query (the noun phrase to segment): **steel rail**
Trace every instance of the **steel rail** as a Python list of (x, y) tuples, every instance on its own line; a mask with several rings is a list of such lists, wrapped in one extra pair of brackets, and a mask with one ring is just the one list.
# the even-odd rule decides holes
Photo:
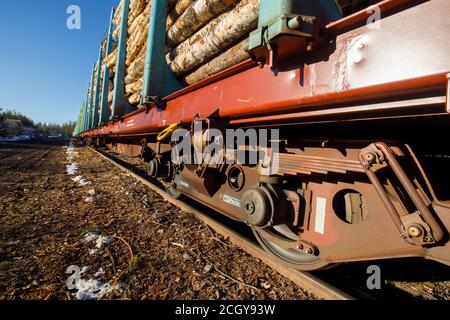
[(149, 181), (128, 169), (103, 153), (88, 146), (88, 148), (105, 160), (111, 163), (125, 173), (151, 189), (157, 193), (168, 202), (178, 207), (185, 212), (193, 214), (195, 216), (218, 233), (229, 239), (229, 241), (273, 269), (286, 278), (290, 280), (302, 288), (322, 299), (329, 300), (355, 300), (355, 298), (331, 285), (308, 272), (301, 272), (287, 267), (279, 263), (272, 258), (256, 244), (247, 239), (242, 235), (212, 218), (193, 207), (179, 200), (172, 198), (164, 191)]

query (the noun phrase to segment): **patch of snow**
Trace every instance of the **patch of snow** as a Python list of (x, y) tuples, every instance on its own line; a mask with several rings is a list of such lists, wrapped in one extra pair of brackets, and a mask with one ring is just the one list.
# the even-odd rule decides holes
[(103, 268), (101, 266), (95, 274), (94, 277), (97, 277), (105, 274), (105, 272)]
[(78, 151), (77, 153), (74, 148), (72, 141), (67, 148), (66, 146), (67, 152), (66, 150), (67, 160), (70, 162), (72, 162), (75, 156), (78, 155)]
[(99, 234), (95, 232), (90, 232), (88, 233), (80, 240), (84, 243), (90, 242), (96, 240), (99, 236)]
[(67, 174), (70, 175), (76, 175), (79, 169), (79, 165), (78, 164), (74, 162), (75, 163), (72, 163), (66, 166)]
[(104, 283), (100, 281), (93, 279), (83, 280), (85, 279), (80, 279), (77, 283), (77, 292), (74, 296), (79, 300), (90, 300), (101, 299), (105, 295), (116, 289), (116, 286), (111, 286), (110, 282)]
[(83, 178), (82, 176), (77, 176), (74, 178), (72, 178), (73, 181), (77, 183), (81, 181)]
[(69, 150), (66, 153), (68, 162), (72, 162), (76, 155), (78, 155), (78, 153), (71, 150), (72, 149), (67, 149)]
[(83, 178), (83, 176), (77, 176), (71, 179), (73, 180), (73, 181), (77, 183), (82, 187), (83, 187), (90, 184), (91, 182)]
[(98, 250), (102, 248), (104, 244), (110, 244), (114, 242), (114, 238), (100, 235), (97, 233), (93, 232), (85, 235), (85, 236), (80, 240), (85, 243), (91, 242), (95, 242), (95, 249), (90, 249), (89, 252), (90, 255), (95, 255), (98, 251)]
[(78, 163), (74, 162), (74, 157), (79, 153), (75, 151), (74, 147), (73, 142), (69, 142), (69, 146), (64, 147), (68, 150), (66, 150), (67, 160), (69, 164), (67, 165), (66, 166), (67, 173), (69, 176), (73, 176), (77, 175), (76, 177), (72, 178), (73, 181), (79, 184), (79, 186), (83, 187), (90, 184), (89, 180), (84, 179), (83, 176), (77, 174), (80, 168)]
[(80, 240), (84, 243), (92, 242), (95, 241), (96, 247), (97, 249), (101, 249), (104, 243), (105, 244), (110, 244), (114, 242), (114, 238), (110, 237), (103, 236), (95, 232), (90, 232), (88, 233)]
[(81, 187), (83, 187), (90, 184), (91, 182), (83, 178), (78, 182)]
[(104, 243), (105, 244), (112, 244), (110, 243), (114, 242), (114, 238), (110, 237), (99, 236), (96, 240), (96, 247), (97, 249), (101, 249)]
[[(80, 277), (76, 280), (75, 285), (73, 289), (77, 291), (72, 295), (78, 300), (96, 300), (102, 298), (113, 291), (117, 290), (121, 291), (125, 286), (122, 284), (113, 285), (109, 282), (104, 282), (97, 279), (97, 278), (105, 275), (105, 271), (101, 266), (94, 275), (94, 277), (89, 279), (84, 279)], [(115, 240), (110, 237), (101, 236), (98, 232), (89, 232), (80, 240), (85, 243), (91, 242), (95, 242), (96, 248), (89, 251), (90, 255), (97, 253), (100, 248), (106, 243), (111, 243)], [(88, 271), (91, 267), (83, 267), (80, 272), (80, 275)]]

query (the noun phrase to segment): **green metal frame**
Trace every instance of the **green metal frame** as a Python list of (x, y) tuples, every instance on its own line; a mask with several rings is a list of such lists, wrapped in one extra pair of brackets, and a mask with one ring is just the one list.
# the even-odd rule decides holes
[(88, 116), (89, 118), (88, 110), (89, 92), (89, 88), (86, 93), (86, 94), (84, 102), (84, 119), (83, 128), (83, 132), (88, 130)]
[(126, 52), (128, 29), (128, 20), (129, 8), (130, 0), (124, 0), (122, 8), (122, 15), (119, 38), (117, 59), (116, 66), (116, 71), (114, 85), (114, 94), (112, 106), (112, 115), (111, 120), (118, 119), (135, 110), (135, 107), (130, 104), (127, 99), (125, 95), (125, 72)]
[[(106, 64), (103, 67), (103, 75), (102, 92), (100, 108), (100, 120), (99, 118), (100, 125), (107, 123), (109, 121), (111, 114), (108, 103), (109, 85), (110, 71)], [(109, 56), (112, 51), (113, 38), (112, 34), (113, 30), (113, 20), (115, 12), (115, 8), (112, 8), (108, 32), (108, 35), (105, 52), (105, 57)]]
[(84, 99), (83, 106), (83, 117), (82, 132), (85, 132), (87, 129), (87, 108), (88, 96), (88, 92), (86, 92), (86, 95)]
[(308, 42), (313, 42), (319, 38), (320, 26), (329, 22), (342, 18), (342, 14), (335, 0), (260, 0), (260, 10), (258, 24), (258, 29), (251, 33), (249, 39), (249, 50), (252, 51), (258, 60), (265, 56), (265, 52), (269, 51), (271, 58), (270, 64), (275, 63), (276, 48), (275, 39), (281, 36), (296, 37), (304, 39), (306, 49)]
[(142, 92), (141, 104), (148, 105), (159, 105), (162, 98), (185, 87), (175, 77), (170, 70), (165, 58), (166, 32), (166, 19), (168, 11), (168, 0), (153, 0), (150, 15), (150, 20), (146, 53), (143, 85)]
[(92, 123), (92, 127), (95, 128), (98, 126), (99, 122), (99, 95), (101, 74), (102, 68), (101, 69), (103, 58), (103, 48), (104, 47), (100, 46), (99, 58), (98, 59), (97, 65), (96, 84), (94, 90), (93, 108), (92, 106), (93, 113), (92, 119), (93, 119)]
[(82, 106), (81, 108), (81, 112), (77, 125), (77, 131), (76, 135), (78, 135), (84, 131), (85, 117), (85, 106), (86, 100), (87, 99), (83, 98)]
[(90, 130), (92, 127), (92, 109), (93, 91), (93, 85), (95, 69), (95, 61), (93, 64), (91, 77), (90, 84), (90, 89), (88, 97), (87, 107), (88, 109), (87, 113), (88, 117), (87, 126), (87, 130)]

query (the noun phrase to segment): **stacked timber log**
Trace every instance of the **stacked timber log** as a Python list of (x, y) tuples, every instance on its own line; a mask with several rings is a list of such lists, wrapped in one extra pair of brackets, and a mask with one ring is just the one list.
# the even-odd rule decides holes
[(193, 84), (241, 62), (249, 58), (248, 49), (248, 34), (257, 27), (259, 8), (259, 0), (231, 0), (227, 1), (209, 0), (196, 0), (180, 17), (168, 31), (167, 46), (172, 50), (167, 54), (166, 59), (173, 73), (184, 80), (188, 84)]
[[(167, 21), (167, 29), (166, 60), (171, 70), (180, 81), (190, 85), (198, 82), (217, 73), (235, 65), (249, 58), (247, 51), (249, 33), (256, 28), (259, 10), (259, 0), (170, 0)], [(128, 23), (127, 54), (125, 64), (125, 93), (130, 104), (137, 105), (140, 100), (143, 83), (144, 67), (151, 7), (152, 0), (130, 0)], [(111, 106), (114, 93), (114, 81), (117, 56), (117, 47), (105, 60), (106, 64), (111, 71), (108, 100)], [(121, 1), (112, 22), (117, 26), (112, 36), (118, 40), (120, 29), (123, 1)]]
[[(93, 93), (91, 97), (92, 101), (91, 102), (93, 107), (94, 104), (95, 96), (97, 92), (97, 79), (98, 67), (99, 67), (98, 63), (96, 63), (94, 69), (93, 87)], [(98, 112), (98, 107), (97, 110)]]
[[(128, 20), (128, 30), (125, 67), (125, 94), (131, 104), (138, 104), (140, 99), (140, 92), (142, 89), (142, 80), (144, 68), (145, 55), (148, 33), (148, 29), (150, 17), (151, 0), (130, 0)], [(117, 47), (106, 59), (106, 64), (111, 71), (109, 85), (109, 90), (108, 101), (111, 106), (114, 94), (114, 80), (115, 75), (118, 50)], [(117, 27), (113, 34), (114, 38), (118, 40), (120, 29), (123, 1), (121, 1), (116, 11), (113, 22)]]

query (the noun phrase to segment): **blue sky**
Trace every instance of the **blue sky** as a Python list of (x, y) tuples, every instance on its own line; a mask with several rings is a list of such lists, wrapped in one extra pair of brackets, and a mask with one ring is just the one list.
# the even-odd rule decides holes
[[(76, 119), (80, 109), (83, 97), (86, 91), (92, 64), (98, 57), (99, 43), (106, 34), (111, 7), (118, 4), (119, 0), (23, 0), (19, 1), (0, 1), (0, 108), (19, 111), (37, 122), (44, 122), (61, 123)], [(66, 26), (68, 16), (66, 12), (68, 5), (78, 5), (81, 9), (81, 30), (68, 30)]]

